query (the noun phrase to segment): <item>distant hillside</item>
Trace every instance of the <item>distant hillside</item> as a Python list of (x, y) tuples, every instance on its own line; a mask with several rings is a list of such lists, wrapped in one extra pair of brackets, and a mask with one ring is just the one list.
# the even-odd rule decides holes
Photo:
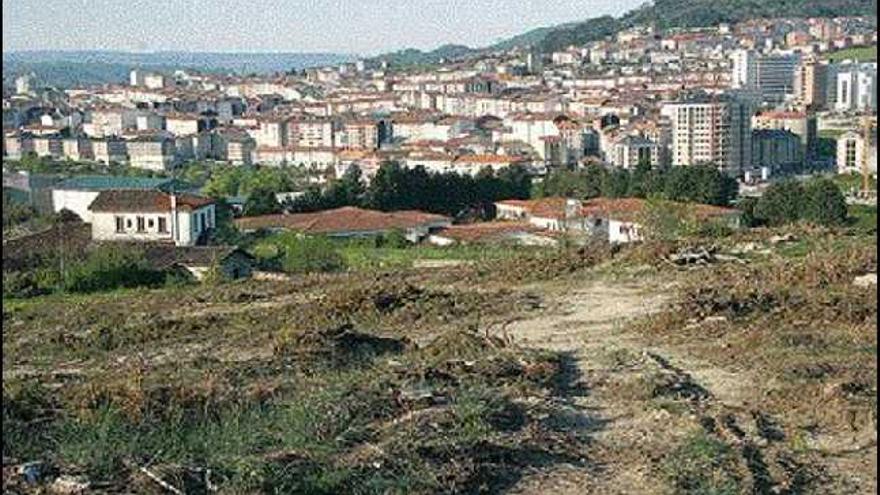
[[(714, 26), (721, 23), (733, 23), (752, 18), (861, 16), (876, 16), (877, 0), (824, 0), (820, 2), (813, 0), (656, 0), (631, 11), (618, 18), (605, 16), (582, 21), (534, 29), (481, 49), (475, 49), (454, 45), (460, 53), (471, 55), (497, 50), (505, 50), (516, 47), (532, 46), (543, 52), (550, 52), (600, 39), (614, 34), (623, 29), (637, 25), (653, 24), (659, 28)], [(440, 58), (451, 58), (450, 53), (436, 54), (439, 49), (431, 52), (423, 52), (416, 50), (405, 50), (376, 57), (375, 60), (387, 60), (393, 66), (432, 63), (438, 62)]]
[(542, 51), (547, 52), (563, 49), (567, 46), (597, 40), (632, 26), (652, 24), (661, 29), (680, 27), (703, 27), (736, 22), (754, 18), (807, 17), (822, 17), (876, 15), (877, 0), (828, 0), (820, 2), (808, 0), (656, 0), (631, 11), (617, 19), (607, 16), (546, 30), (542, 38), (531, 41)]
[(435, 64), (447, 59), (457, 59), (465, 57), (469, 55), (481, 52), (463, 45), (446, 44), (434, 50), (426, 52), (416, 49), (405, 49), (375, 58), (374, 61), (387, 60), (392, 67), (401, 66), (412, 66), (428, 64)]
[(130, 68), (141, 67), (162, 71), (185, 68), (207, 72), (247, 74), (252, 73), (261, 74), (301, 69), (315, 66), (332, 65), (355, 60), (354, 56), (338, 54), (300, 53), (212, 53), (166, 52), (142, 53), (99, 51), (27, 51), (27, 52), (3, 52), (3, 76), (5, 80), (25, 72), (34, 72), (40, 81), (48, 85), (64, 88), (79, 85), (126, 82)]

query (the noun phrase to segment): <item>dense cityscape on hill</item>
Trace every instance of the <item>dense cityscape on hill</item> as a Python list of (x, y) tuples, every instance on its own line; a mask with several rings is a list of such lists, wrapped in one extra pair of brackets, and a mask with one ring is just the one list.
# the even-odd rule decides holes
[[(628, 12), (537, 28), (486, 46), (467, 46), (453, 39), (433, 50), (403, 49), (382, 54), (71, 51), (12, 51), (3, 53), (3, 493), (336, 493), (684, 494), (688, 495), (874, 493), (877, 488), (877, 21), (875, 0), (655, 0)], [(146, 46), (147, 39), (125, 39), (129, 46)]]

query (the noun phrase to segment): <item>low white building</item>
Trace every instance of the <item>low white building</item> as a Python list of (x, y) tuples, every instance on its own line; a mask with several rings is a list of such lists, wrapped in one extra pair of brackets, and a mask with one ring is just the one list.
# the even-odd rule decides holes
[(84, 222), (91, 222), (92, 216), (89, 207), (101, 192), (115, 190), (171, 190), (172, 186), (179, 188), (183, 185), (172, 179), (159, 178), (102, 176), (78, 176), (63, 181), (53, 186), (51, 192), (53, 211), (57, 213), (65, 209), (77, 214)]
[(842, 174), (861, 173), (866, 151), (868, 153), (868, 168), (870, 173), (876, 174), (877, 170), (877, 157), (876, 140), (868, 145), (866, 150), (866, 144), (863, 134), (851, 131), (840, 136), (837, 141), (836, 163), (838, 172)]
[(178, 246), (191, 246), (203, 243), (208, 232), (216, 226), (215, 202), (211, 199), (187, 194), (175, 195), (153, 190), (113, 190), (100, 192), (88, 208), (91, 213), (92, 238), (97, 241), (137, 241), (168, 242)]

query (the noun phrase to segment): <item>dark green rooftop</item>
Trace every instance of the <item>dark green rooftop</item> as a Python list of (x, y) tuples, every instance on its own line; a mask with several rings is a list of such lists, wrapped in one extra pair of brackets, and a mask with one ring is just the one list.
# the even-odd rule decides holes
[(156, 178), (101, 175), (97, 176), (80, 176), (67, 179), (56, 185), (54, 189), (100, 191), (122, 189), (151, 190), (158, 190), (169, 191), (173, 186), (176, 191), (184, 191), (192, 189), (191, 185), (179, 180), (170, 178)]

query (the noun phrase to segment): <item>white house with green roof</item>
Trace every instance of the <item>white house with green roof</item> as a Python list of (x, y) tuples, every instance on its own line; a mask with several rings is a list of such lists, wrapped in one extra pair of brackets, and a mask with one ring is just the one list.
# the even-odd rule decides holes
[(92, 222), (92, 215), (89, 206), (102, 191), (123, 190), (148, 190), (169, 191), (174, 190), (180, 192), (188, 190), (190, 186), (176, 179), (164, 178), (129, 177), (107, 176), (81, 176), (69, 178), (52, 187), (52, 199), (53, 211), (60, 212), (63, 208), (75, 213), (85, 222)]

